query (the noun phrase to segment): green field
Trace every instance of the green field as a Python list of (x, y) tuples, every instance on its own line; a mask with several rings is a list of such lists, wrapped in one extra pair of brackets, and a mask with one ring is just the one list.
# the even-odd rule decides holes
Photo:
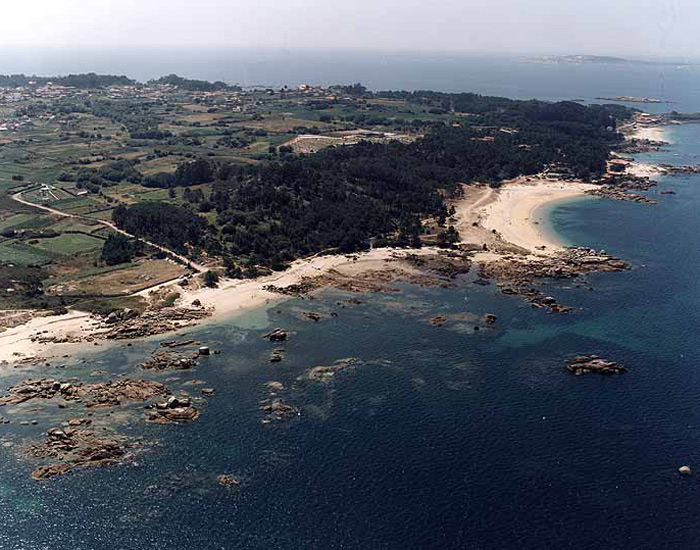
[(14, 240), (0, 243), (0, 264), (33, 265), (43, 265), (48, 263), (57, 258), (58, 254)]
[(40, 239), (38, 243), (33, 246), (48, 252), (65, 256), (70, 255), (74, 255), (81, 252), (88, 252), (96, 250), (102, 247), (104, 240), (79, 233), (75, 234), (66, 234), (47, 239)]

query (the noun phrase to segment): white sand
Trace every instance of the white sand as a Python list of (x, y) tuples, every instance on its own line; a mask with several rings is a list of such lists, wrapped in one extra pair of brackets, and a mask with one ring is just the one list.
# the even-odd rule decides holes
[(209, 322), (216, 321), (247, 310), (284, 299), (284, 296), (263, 290), (264, 286), (271, 285), (283, 288), (297, 283), (308, 277), (314, 277), (335, 269), (351, 274), (385, 265), (384, 260), (404, 257), (409, 254), (432, 254), (438, 250), (428, 247), (418, 250), (411, 250), (391, 248), (380, 248), (364, 253), (347, 256), (343, 255), (321, 256), (296, 261), (285, 271), (253, 280), (226, 280), (216, 288), (204, 288), (193, 291), (183, 290), (182, 295), (182, 303), (190, 303), (197, 298), (203, 305), (214, 307), (215, 311)]
[(651, 126), (636, 124), (635, 125), (629, 135), (629, 138), (645, 140), (670, 142), (669, 133), (667, 128), (663, 126)]
[(489, 191), (476, 201), (467, 212), (462, 213), (468, 217), (469, 226), (476, 222), (492, 235), (494, 230), (501, 240), (527, 250), (534, 255), (548, 255), (561, 250), (564, 246), (560, 239), (546, 229), (543, 218), (536, 211), (542, 206), (556, 202), (584, 197), (587, 190), (594, 189), (596, 185), (579, 182), (569, 182), (536, 178), (520, 178), (505, 184), (497, 191)]
[[(0, 334), (0, 362), (6, 361), (11, 363), (26, 357), (48, 357), (56, 354), (59, 347), (62, 354), (69, 353), (68, 350), (87, 345), (83, 342), (76, 344), (41, 344), (31, 340), (39, 335), (43, 337), (83, 337), (91, 333), (94, 329), (94, 323), (89, 314), (77, 311), (72, 311), (65, 315), (44, 317), (36, 317), (27, 323), (7, 330)], [(0, 373), (4, 366), (0, 364)]]
[[(268, 284), (283, 287), (298, 283), (305, 277), (314, 277), (333, 269), (340, 269), (350, 274), (364, 270), (381, 268), (386, 260), (411, 254), (434, 254), (437, 249), (426, 247), (420, 250), (412, 250), (384, 248), (352, 256), (322, 256), (296, 261), (286, 271), (253, 280), (223, 280), (218, 288), (203, 288), (191, 291), (177, 287), (177, 291), (181, 293), (180, 303), (189, 304), (197, 298), (205, 306), (214, 308), (214, 314), (202, 323), (215, 322), (250, 309), (283, 300), (284, 296), (263, 290)], [(23, 358), (34, 357), (53, 358), (78, 351), (94, 344), (87, 342), (60, 344), (44, 344), (31, 340), (37, 336), (62, 338), (71, 337), (87, 337), (96, 335), (99, 323), (87, 313), (72, 311), (64, 316), (37, 317), (25, 324), (0, 333), (0, 372), (12, 368), (12, 364)], [(149, 289), (138, 294), (145, 296), (154, 289)], [(175, 285), (171, 281), (156, 288)]]
[[(562, 249), (562, 243), (538, 224), (540, 219), (536, 211), (541, 205), (583, 196), (585, 191), (596, 186), (579, 182), (566, 182), (532, 178), (520, 178), (503, 185), (498, 191), (485, 187), (470, 187), (464, 199), (456, 202), (456, 225), (464, 241), (479, 245), (492, 243), (494, 239), (524, 248), (534, 255), (544, 256)], [(419, 250), (383, 248), (352, 256), (319, 256), (294, 262), (287, 270), (254, 280), (223, 280), (217, 289), (203, 288), (197, 290), (175, 289), (182, 294), (181, 303), (188, 304), (197, 299), (205, 306), (214, 308), (213, 316), (203, 322), (216, 322), (251, 309), (281, 300), (285, 297), (262, 289), (268, 284), (283, 287), (298, 283), (305, 277), (313, 277), (337, 268), (350, 275), (369, 269), (382, 269), (386, 260), (403, 257), (408, 254), (434, 254), (437, 250), (429, 246)], [(86, 313), (73, 311), (66, 315), (50, 317), (38, 317), (26, 324), (0, 333), (0, 361), (12, 363), (23, 357), (44, 357), (49, 358), (72, 353), (91, 344), (85, 342), (73, 344), (41, 344), (30, 340), (39, 333), (46, 337), (86, 337), (95, 334), (98, 323)], [(492, 253), (479, 255), (479, 261), (498, 260), (501, 256)], [(157, 289), (150, 289), (140, 294), (145, 296)], [(8, 364), (0, 365), (0, 370), (11, 368)], [(175, 285), (171, 282), (160, 286)]]
[(628, 164), (626, 170), (627, 173), (638, 177), (647, 177), (652, 178), (656, 176), (664, 174), (665, 172), (664, 170), (656, 165), (638, 162), (635, 161)]

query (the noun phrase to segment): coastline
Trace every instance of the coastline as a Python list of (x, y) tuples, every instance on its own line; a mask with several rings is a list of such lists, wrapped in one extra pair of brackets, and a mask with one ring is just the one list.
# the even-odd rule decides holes
[(549, 256), (562, 251), (568, 246), (553, 230), (541, 221), (544, 207), (587, 197), (586, 192), (594, 189), (598, 186), (581, 182), (571, 182), (543, 179), (519, 178), (504, 184), (498, 192), (497, 200), (489, 204), (484, 211), (483, 225), (488, 230), (497, 234), (506, 242), (526, 250), (529, 254), (539, 256)]
[[(564, 250), (566, 245), (556, 234), (540, 222), (542, 207), (586, 197), (586, 192), (597, 186), (580, 182), (567, 182), (531, 177), (507, 181), (497, 190), (484, 186), (465, 186), (465, 197), (453, 202), (456, 210), (454, 222), (460, 234), (463, 245), (488, 251), (475, 253), (474, 260), (487, 263), (501, 261), (505, 255), (515, 252), (534, 258), (547, 258)], [(177, 289), (181, 296), (177, 303), (190, 304), (197, 301), (212, 311), (211, 315), (199, 321), (198, 326), (217, 323), (255, 308), (285, 300), (288, 296), (267, 290), (268, 285), (285, 288), (334, 271), (349, 278), (368, 271), (386, 270), (388, 263), (403, 259), (410, 255), (437, 255), (440, 249), (427, 246), (420, 249), (381, 248), (350, 255), (319, 256), (297, 260), (285, 271), (252, 280), (223, 280), (217, 288)], [(33, 364), (44, 364), (56, 358), (119, 342), (101, 337), (106, 328), (100, 320), (84, 312), (72, 311), (63, 316), (36, 317), (27, 323), (0, 333), (0, 373), (16, 364), (36, 359)], [(177, 284), (172, 282), (140, 293), (142, 297)], [(69, 343), (42, 343), (39, 339), (69, 340)]]
[(670, 144), (673, 143), (670, 135), (669, 126), (660, 116), (643, 112), (636, 114), (632, 121), (621, 126), (619, 130), (627, 140), (635, 140), (661, 143), (661, 142)]
[[(178, 288), (181, 297), (178, 302), (188, 304), (198, 300), (206, 307), (212, 308), (212, 314), (198, 322), (198, 326), (215, 323), (241, 314), (252, 309), (284, 300), (289, 297), (264, 289), (269, 285), (284, 287), (297, 284), (306, 279), (340, 269), (351, 275), (366, 270), (384, 267), (385, 263), (413, 254), (421, 255), (436, 254), (437, 248), (426, 247), (419, 249), (382, 248), (359, 254), (351, 255), (320, 256), (296, 261), (285, 271), (252, 280), (236, 280), (224, 279), (217, 288), (204, 287), (194, 290)], [(100, 336), (105, 326), (91, 314), (74, 310), (64, 315), (47, 317), (37, 316), (26, 323), (0, 332), (0, 373), (26, 361), (30, 364), (42, 364), (51, 359), (110, 344), (118, 344), (120, 340), (109, 340)], [(143, 296), (176, 285), (172, 282), (136, 294)], [(68, 339), (70, 342), (55, 342), (43, 343), (38, 340), (39, 336), (43, 339)]]
[(646, 140), (650, 141), (671, 143), (669, 140), (669, 130), (664, 126), (657, 125), (649, 126), (636, 123), (632, 130), (628, 136), (633, 139)]

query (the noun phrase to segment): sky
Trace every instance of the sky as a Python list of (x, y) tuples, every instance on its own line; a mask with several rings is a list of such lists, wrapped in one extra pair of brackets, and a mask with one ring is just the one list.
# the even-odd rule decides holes
[(391, 52), (462, 53), (581, 54), (687, 59), (700, 57), (700, 41), (696, 39), (700, 24), (700, 0), (195, 0), (1, 0), (0, 5), (0, 46), (67, 47), (110, 47), (172, 46), (370, 50)]

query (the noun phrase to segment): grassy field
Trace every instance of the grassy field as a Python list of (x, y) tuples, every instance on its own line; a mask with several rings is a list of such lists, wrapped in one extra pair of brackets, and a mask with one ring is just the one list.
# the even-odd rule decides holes
[(140, 262), (99, 270), (89, 270), (77, 277), (62, 278), (56, 282), (56, 287), (70, 289), (71, 294), (81, 294), (92, 295), (102, 293), (113, 295), (124, 295), (134, 293), (142, 290), (179, 277), (187, 272), (183, 267), (168, 260), (145, 260)]
[[(143, 176), (174, 172), (180, 164), (204, 157), (216, 168), (222, 164), (258, 164), (281, 158), (275, 149), (306, 133), (322, 134), (320, 138), (302, 138), (294, 145), (297, 153), (311, 153), (329, 145), (348, 145), (355, 140), (340, 133), (360, 128), (382, 132), (413, 133), (413, 140), (419, 131), (403, 129), (402, 121), (425, 120), (447, 120), (449, 116), (426, 112), (425, 106), (392, 99), (345, 98), (341, 92), (330, 90), (303, 93), (292, 90), (274, 93), (263, 90), (210, 94), (173, 89), (165, 92), (156, 88), (131, 94), (113, 90), (67, 91), (59, 98), (28, 94), (22, 101), (0, 104), (0, 122), (13, 128), (0, 136), (0, 230), (26, 230), (24, 234), (0, 236), (0, 264), (41, 265), (46, 286), (59, 285), (84, 295), (129, 293), (181, 275), (184, 269), (164, 260), (149, 260), (108, 268), (99, 263), (101, 246), (111, 230), (93, 220), (111, 220), (114, 208), (119, 204), (130, 205), (145, 201), (160, 201), (178, 204), (199, 212), (198, 204), (185, 201), (183, 185), (171, 190), (144, 187), (127, 175), (122, 182), (113, 182), (102, 173), (122, 168), (110, 166), (117, 161), (134, 161), (133, 168)], [(81, 219), (61, 217), (15, 202), (9, 195), (26, 190), (25, 198), (77, 216)], [(126, 302), (110, 298), (92, 303), (97, 310)], [(38, 231), (53, 230), (61, 235), (45, 239), (35, 238)], [(191, 191), (201, 190), (207, 198), (213, 185), (189, 186)], [(217, 212), (198, 213), (216, 227)], [(45, 183), (55, 187), (52, 194), (39, 190)], [(158, 136), (155, 130), (172, 134)]]
[(101, 248), (104, 242), (103, 240), (80, 233), (73, 234), (65, 233), (57, 237), (46, 239), (41, 239), (34, 247), (56, 254), (66, 256), (86, 252), (91, 252)]
[(44, 265), (58, 258), (58, 254), (39, 248), (15, 240), (11, 240), (0, 243), (0, 263), (22, 265)]

